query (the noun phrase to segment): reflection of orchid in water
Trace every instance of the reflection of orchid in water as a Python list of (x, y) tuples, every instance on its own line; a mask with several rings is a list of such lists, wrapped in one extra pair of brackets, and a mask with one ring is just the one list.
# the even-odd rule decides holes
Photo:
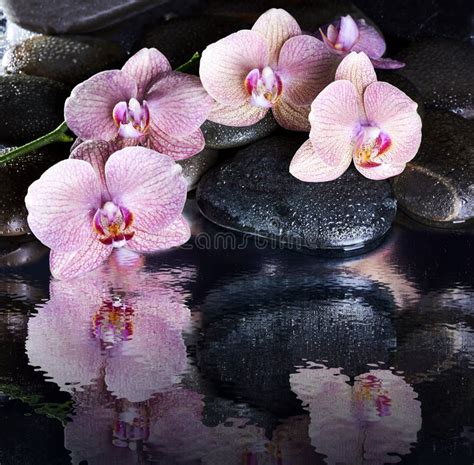
[[(56, 281), (51, 282), (51, 299), (29, 323), (26, 347), (31, 366), (37, 366), (49, 376), (63, 390), (70, 392), (78, 391), (103, 376), (107, 387), (116, 397), (136, 401), (146, 400), (154, 393), (168, 388), (174, 384), (186, 367), (186, 352), (181, 333), (189, 321), (190, 315), (189, 309), (183, 305), (181, 294), (163, 284), (163, 275), (138, 273), (134, 276), (136, 289), (132, 283), (120, 282), (112, 275), (112, 281), (103, 273), (99, 272), (67, 284)], [(135, 293), (124, 293), (122, 289), (110, 292), (109, 287), (130, 287)]]
[(312, 443), (318, 452), (325, 454), (327, 464), (350, 465), (366, 464), (377, 465), (400, 462), (400, 456), (410, 453), (411, 444), (416, 442), (418, 431), (421, 427), (421, 407), (413, 388), (400, 377), (388, 370), (373, 370), (356, 377), (353, 385), (349, 384), (350, 378), (342, 373), (340, 368), (331, 369), (320, 365), (300, 369), (290, 377), (291, 388), (310, 411), (311, 421), (309, 432)]

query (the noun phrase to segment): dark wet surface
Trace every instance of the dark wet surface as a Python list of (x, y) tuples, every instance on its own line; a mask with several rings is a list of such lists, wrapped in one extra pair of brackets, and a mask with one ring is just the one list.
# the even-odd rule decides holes
[[(10, 247), (9, 268), (1, 267), (0, 299), (0, 463), (5, 464), (258, 464), (471, 464), (474, 450), (474, 329), (473, 234), (412, 228), (397, 223), (377, 250), (346, 259), (311, 256), (286, 250), (217, 228), (199, 216), (192, 201), (187, 212), (193, 223), (193, 240), (183, 248), (147, 258), (117, 253), (105, 267), (69, 283), (50, 280), (46, 253), (36, 242)], [(15, 256), (22, 265), (15, 267)]]

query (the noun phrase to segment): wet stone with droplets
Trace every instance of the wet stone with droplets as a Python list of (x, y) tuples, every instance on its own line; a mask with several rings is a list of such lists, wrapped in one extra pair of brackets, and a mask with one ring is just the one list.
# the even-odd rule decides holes
[(204, 176), (198, 187), (197, 200), (202, 213), (213, 222), (224, 227), (274, 240), (296, 250), (306, 251), (331, 250), (354, 250), (380, 240), (389, 229), (396, 213), (396, 202), (392, 195), (388, 181), (373, 181), (365, 178), (353, 169), (349, 169), (341, 178), (329, 183), (304, 183), (291, 176), (288, 171), (291, 158), (305, 139), (299, 135), (269, 137), (238, 151), (233, 159), (212, 170)]
[(474, 150), (472, 146), (472, 135), (474, 131), (474, 121), (467, 120), (448, 112), (428, 111), (424, 120), (422, 144), (417, 155), (404, 172), (393, 181), (394, 191), (400, 207), (410, 215), (419, 221), (435, 226), (463, 226), (474, 219)]

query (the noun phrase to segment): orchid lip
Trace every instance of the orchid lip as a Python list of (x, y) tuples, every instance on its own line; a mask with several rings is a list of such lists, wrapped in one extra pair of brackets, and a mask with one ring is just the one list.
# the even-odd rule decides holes
[(134, 219), (133, 214), (126, 208), (121, 206), (119, 207), (112, 202), (109, 201), (104, 204), (102, 208), (98, 209), (95, 214), (93, 220), (93, 230), (97, 233), (99, 241), (106, 245), (111, 245), (115, 248), (122, 248), (129, 240), (133, 238), (134, 234), (132, 227)]
[(246, 89), (250, 97), (252, 105), (264, 108), (270, 108), (276, 104), (280, 97), (283, 91), (283, 85), (280, 77), (271, 67), (267, 66), (260, 70), (256, 68), (250, 71), (246, 77), (244, 83)]
[(140, 138), (146, 133), (150, 125), (150, 112), (148, 104), (144, 99), (141, 105), (135, 98), (131, 98), (128, 103), (124, 101), (122, 101), (116, 104), (112, 112), (114, 121), (119, 130), (118, 135), (124, 138)]
[(390, 149), (392, 142), (389, 135), (376, 126), (362, 125), (356, 137), (356, 141), (354, 151), (354, 161), (360, 166), (364, 168), (373, 168), (379, 166), (383, 163), (382, 155)]

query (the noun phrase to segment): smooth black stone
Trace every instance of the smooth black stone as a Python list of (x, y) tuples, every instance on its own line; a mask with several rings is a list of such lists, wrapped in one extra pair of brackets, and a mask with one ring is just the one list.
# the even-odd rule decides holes
[(69, 36), (65, 37), (55, 36), (36, 36), (26, 40), (7, 51), (3, 59), (3, 64), (7, 73), (15, 74), (20, 73), (48, 78), (68, 84), (74, 85), (101, 71), (121, 67), (126, 58), (124, 50), (116, 43), (89, 37)]
[(38, 262), (40, 260), (47, 254), (49, 249), (38, 241), (30, 238), (26, 241), (24, 237), (8, 237), (10, 238), (5, 238), (0, 241), (0, 268), (5, 267), (7, 268), (23, 266)]
[(421, 93), (426, 107), (449, 110), (457, 113), (467, 118), (474, 118), (474, 88), (473, 84), (474, 68), (474, 48), (468, 44), (448, 39), (426, 39), (418, 41), (398, 54), (396, 58), (406, 63), (405, 67), (396, 71), (413, 83)]
[(234, 127), (223, 125), (209, 121), (207, 121), (201, 126), (205, 139), (207, 148), (218, 149), (225, 149), (239, 147), (254, 142), (267, 136), (274, 132), (279, 127), (270, 110), (263, 119), (257, 123), (250, 126), (242, 127)]
[(204, 377), (214, 383), (222, 395), (244, 400), (257, 407), (284, 417), (302, 407), (290, 388), (290, 374), (295, 372), (297, 366), (305, 365), (305, 360), (322, 363), (331, 367), (341, 367), (347, 376), (356, 376), (368, 371), (367, 364), (380, 361), (390, 366), (390, 355), (396, 344), (396, 335), (389, 315), (394, 306), (391, 293), (380, 284), (363, 277), (335, 271), (328, 263), (319, 263), (311, 272), (275, 267), (275, 273), (270, 275), (260, 272), (231, 280), (214, 289), (200, 306), (203, 316), (202, 337), (197, 346), (198, 366)]
[(235, 158), (212, 170), (204, 176), (198, 187), (197, 194), (198, 205), (204, 215), (213, 222), (224, 227), (274, 240), (297, 250), (341, 249), (352, 250), (381, 239), (390, 228), (396, 212), (396, 201), (392, 196), (389, 182), (367, 180), (352, 168), (335, 181), (327, 183), (304, 183), (291, 176), (288, 170), (291, 159), (305, 137), (294, 136), (274, 136), (260, 141), (237, 152)]
[(18, 75), (20, 76), (0, 76), (0, 100), (2, 104), (3, 116), (0, 123), (0, 141), (8, 143), (25, 143), (37, 138), (53, 130), (63, 121), (64, 103), (70, 92), (65, 85), (49, 79), (40, 77)]
[(302, 0), (289, 2), (286, 0), (264, 0), (256, 2), (250, 2), (247, 0), (241, 0), (230, 2), (223, 0), (209, 0), (206, 12), (219, 15), (225, 16), (245, 18), (253, 23), (260, 15), (269, 9), (274, 8), (282, 8), (289, 12), (298, 22), (300, 26), (304, 31), (311, 32), (316, 32), (322, 26), (342, 16), (349, 14), (358, 19), (363, 18), (368, 19), (361, 10), (356, 7), (351, 1), (343, 0), (314, 0), (310, 2)]
[[(242, 29), (247, 29), (251, 27), (250, 23), (234, 18), (207, 16), (193, 16), (177, 18), (164, 22), (158, 22), (149, 26), (137, 47), (138, 50), (144, 47), (149, 48), (153, 47), (159, 49), (169, 60), (174, 69), (185, 63), (197, 52), (201, 53), (210, 44), (232, 33)], [(199, 65), (198, 63), (185, 71), (189, 73), (198, 74)]]
[(211, 167), (215, 165), (218, 159), (218, 151), (210, 149), (205, 149), (201, 152), (194, 156), (184, 160), (178, 161), (178, 163), (183, 169), (182, 173), (188, 184), (188, 191), (195, 189), (200, 179)]
[(415, 0), (408, 3), (404, 0), (353, 0), (355, 4), (371, 17), (380, 27), (386, 35), (391, 38), (411, 40), (423, 37), (448, 37), (462, 40), (469, 38), (472, 33), (472, 0)]
[(402, 174), (395, 178), (393, 182), (394, 192), (400, 207), (407, 213), (420, 221), (439, 226), (456, 226), (465, 227), (463, 223), (474, 218), (474, 152), (472, 142), (472, 135), (474, 131), (474, 121), (469, 121), (448, 112), (434, 111), (428, 111), (425, 117), (423, 127), (423, 139), (419, 152)]
[(19, 236), (30, 232), (27, 222), (27, 211), (24, 201), (28, 188), (35, 180), (39, 178), (44, 171), (57, 162), (68, 157), (69, 151), (67, 144), (53, 144), (37, 151), (28, 154), (9, 162), (5, 165), (0, 166), (0, 236)]

